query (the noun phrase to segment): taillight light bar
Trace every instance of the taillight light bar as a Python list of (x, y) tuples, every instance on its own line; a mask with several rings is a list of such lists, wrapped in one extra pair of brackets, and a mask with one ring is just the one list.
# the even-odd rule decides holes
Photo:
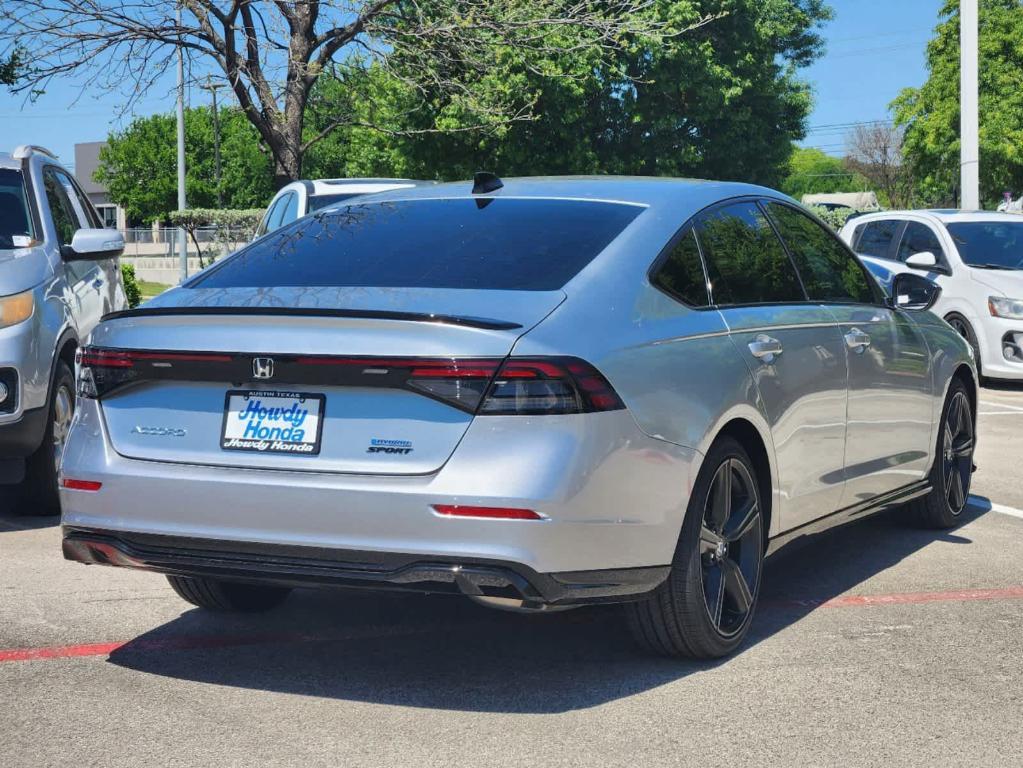
[[(606, 379), (591, 364), (574, 357), (448, 358), (321, 356), (275, 355), (273, 386), (351, 387), (381, 387), (411, 390), (476, 415), (529, 415), (585, 413), (624, 409), (624, 404)], [(248, 383), (269, 384), (254, 378), (252, 361), (259, 355), (218, 353), (141, 351), (83, 347), (79, 352), (79, 395), (98, 399), (122, 386), (136, 382), (154, 380), (207, 381), (233, 385)]]

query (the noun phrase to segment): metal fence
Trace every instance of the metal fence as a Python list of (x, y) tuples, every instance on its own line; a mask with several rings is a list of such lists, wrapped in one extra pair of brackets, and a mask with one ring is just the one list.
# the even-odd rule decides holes
[[(138, 228), (121, 230), (126, 244), (172, 245), (177, 242), (178, 229), (171, 227), (162, 227), (158, 228)], [(195, 230), (195, 237), (200, 244), (216, 242), (241, 243), (250, 241), (254, 233), (251, 229), (238, 227), (230, 228), (205, 227)], [(188, 240), (191, 244), (191, 236)]]
[[(180, 261), (178, 245), (179, 229), (161, 226), (161, 228), (141, 228), (121, 230), (125, 240), (125, 247), (121, 261), (134, 266), (138, 278), (150, 282), (176, 286), (180, 279)], [(191, 235), (184, 234), (187, 253), (188, 273), (193, 274), (205, 265), (236, 250), (251, 241), (254, 232), (244, 228), (224, 228), (209, 227), (196, 230), (194, 242)], [(201, 261), (195, 241), (199, 244), (203, 257)]]

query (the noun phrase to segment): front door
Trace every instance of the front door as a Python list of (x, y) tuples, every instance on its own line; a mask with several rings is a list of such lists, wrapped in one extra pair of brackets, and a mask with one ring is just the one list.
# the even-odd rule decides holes
[(931, 370), (926, 342), (907, 313), (891, 309), (858, 260), (835, 235), (799, 209), (775, 200), (764, 204), (798, 268), (809, 297), (820, 302), (838, 324), (843, 345), (842, 355), (848, 367), (848, 400), (845, 457), (845, 489), (841, 504), (845, 507), (855, 505), (921, 479), (927, 471), (932, 414)]
[(846, 343), (849, 372), (849, 398), (846, 455), (846, 490), (842, 506), (851, 506), (923, 479), (929, 468), (934, 397), (929, 352), (923, 335), (906, 312), (882, 306), (868, 307), (839, 306), (830, 308), (841, 326)]

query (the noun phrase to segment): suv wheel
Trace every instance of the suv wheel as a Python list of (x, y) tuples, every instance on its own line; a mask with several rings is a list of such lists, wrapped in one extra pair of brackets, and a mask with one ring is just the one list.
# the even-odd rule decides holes
[(291, 592), (290, 588), (224, 581), (216, 579), (187, 577), (168, 575), (167, 579), (175, 592), (186, 601), (201, 608), (221, 612), (261, 612), (270, 610), (282, 604)]
[(48, 428), (42, 444), (27, 460), (25, 480), (22, 485), (19, 508), (23, 514), (39, 516), (60, 515), (58, 485), (58, 472), (62, 453), (66, 442), (75, 408), (75, 382), (70, 367), (62, 360), (58, 360), (55, 379), (50, 398)]
[(935, 457), (930, 476), (931, 491), (928, 495), (910, 503), (910, 507), (924, 526), (934, 528), (950, 528), (957, 525), (967, 504), (972, 478), (975, 435), (972, 408), (965, 384), (954, 378), (944, 406), (935, 452)]
[(643, 601), (626, 605), (634, 637), (645, 650), (668, 656), (703, 658), (717, 658), (728, 654), (742, 642), (750, 626), (759, 592), (764, 552), (764, 514), (755, 469), (745, 449), (734, 439), (726, 437), (717, 441), (706, 457), (691, 497), (669, 579)]

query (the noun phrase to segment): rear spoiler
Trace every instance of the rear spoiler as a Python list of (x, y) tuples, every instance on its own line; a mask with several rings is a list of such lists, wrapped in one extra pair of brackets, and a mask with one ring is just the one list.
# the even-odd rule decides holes
[(286, 307), (266, 307), (254, 306), (240, 307), (218, 306), (177, 306), (173, 307), (142, 307), (109, 313), (103, 316), (102, 321), (138, 317), (183, 316), (270, 316), (293, 317), (326, 317), (388, 320), (445, 324), (489, 330), (513, 330), (522, 328), (522, 324), (488, 318), (428, 313), (375, 310)]

